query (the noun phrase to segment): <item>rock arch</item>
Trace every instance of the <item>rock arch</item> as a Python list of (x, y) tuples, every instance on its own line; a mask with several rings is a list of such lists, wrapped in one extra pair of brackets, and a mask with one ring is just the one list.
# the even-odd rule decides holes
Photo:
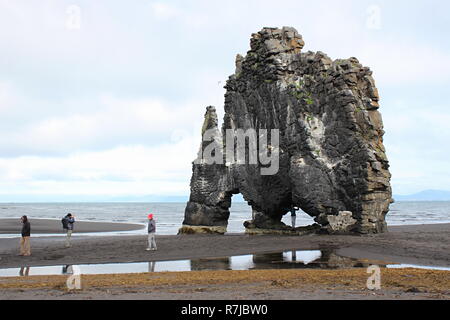
[[(325, 232), (330, 233), (378, 233), (386, 231), (385, 216), (392, 200), (389, 165), (383, 144), (383, 126), (379, 108), (379, 97), (370, 69), (361, 65), (356, 58), (332, 60), (322, 52), (300, 52), (304, 45), (303, 39), (294, 28), (285, 27), (281, 29), (265, 28), (251, 36), (251, 49), (245, 57), (238, 55), (236, 59), (236, 72), (227, 81), (225, 99), (225, 114), (222, 128), (219, 129), (215, 107), (207, 107), (202, 135), (209, 131), (209, 141), (202, 141), (198, 159), (194, 162), (190, 198), (185, 211), (182, 233), (211, 232), (225, 233), (230, 212), (231, 196), (240, 192), (256, 213), (254, 219), (245, 223), (247, 230), (252, 233), (262, 232), (285, 233)], [(279, 169), (275, 175), (261, 175), (261, 164), (253, 164), (205, 163), (202, 153), (213, 140), (219, 149), (227, 147), (223, 138), (227, 129), (279, 129)], [(317, 224), (310, 228), (294, 230), (280, 222), (290, 206), (297, 206), (314, 218)]]

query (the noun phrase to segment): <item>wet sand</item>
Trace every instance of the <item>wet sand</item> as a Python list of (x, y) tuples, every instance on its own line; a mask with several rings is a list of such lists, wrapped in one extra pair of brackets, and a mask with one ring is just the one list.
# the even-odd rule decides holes
[[(130, 231), (137, 230), (145, 228), (145, 226), (137, 224), (114, 223), (102, 222), (94, 222), (76, 221), (75, 226), (75, 231), (79, 233), (92, 233), (107, 232)], [(32, 234), (54, 234), (63, 233), (61, 220), (41, 219), (30, 219), (32, 230), (31, 228)], [(19, 219), (0, 219), (0, 234), (20, 234), (21, 230), (21, 225)]]
[(219, 257), (293, 250), (310, 250), (335, 249), (336, 253), (351, 257), (385, 261), (395, 263), (400, 263), (446, 267), (450, 267), (450, 224), (437, 225), (407, 226), (391, 227), (389, 233), (367, 236), (337, 236), (315, 235), (302, 237), (284, 236), (250, 236), (242, 234), (224, 235), (226, 236), (211, 235), (157, 236), (158, 251), (146, 252), (147, 240), (145, 235), (127, 236), (80, 236), (72, 238), (73, 247), (69, 249), (64, 248), (64, 237), (44, 237), (31, 239), (32, 257), (21, 257), (17, 256), (19, 238), (5, 239), (0, 239), (0, 268), (28, 266), (105, 263), (136, 262), (191, 259)]
[[(450, 224), (426, 225), (390, 227), (388, 233), (368, 236), (336, 236), (316, 235), (300, 237), (284, 236), (252, 236), (236, 234), (222, 236), (210, 235), (157, 236), (158, 251), (150, 252), (145, 251), (147, 243), (146, 236), (80, 236), (73, 239), (73, 247), (69, 249), (64, 248), (64, 237), (48, 237), (32, 239), (32, 257), (17, 257), (18, 239), (0, 239), (0, 268), (30, 266), (105, 263), (138, 262), (208, 258), (296, 250), (332, 250), (339, 255), (387, 262), (431, 266), (450, 267)], [(321, 287), (293, 287), (292, 292), (288, 290), (279, 290), (276, 286), (264, 296), (253, 290), (253, 285), (260, 286), (250, 281), (248, 289), (240, 290), (244, 298), (304, 299), (309, 297), (330, 298), (340, 298), (364, 299), (373, 297), (399, 299), (407, 297), (424, 297), (419, 293), (425, 290), (428, 298), (438, 298), (443, 294), (445, 299), (449, 299), (450, 282), (448, 270), (440, 272), (426, 270), (421, 276), (437, 274), (445, 289), (433, 294), (428, 284), (416, 292), (414, 288), (396, 288), (402, 285), (402, 281), (392, 280), (399, 285), (384, 295), (379, 295), (356, 290), (349, 290), (345, 285), (334, 288), (331, 282)], [(197, 299), (206, 298), (231, 299), (238, 298), (232, 288), (227, 295), (225, 287), (236, 288), (240, 284), (234, 284), (230, 278), (231, 283), (215, 286), (210, 284), (199, 292), (195, 292), (196, 284), (189, 285), (178, 294), (173, 294), (171, 287), (160, 286), (157, 291), (144, 286), (133, 286), (129, 289), (130, 282), (124, 282), (122, 286), (111, 285), (108, 292), (116, 292), (111, 296), (93, 286), (92, 291), (76, 294), (75, 297), (108, 298), (152, 298)], [(1, 295), (7, 298), (33, 297), (54, 298), (62, 292), (58, 289), (41, 289), (32, 288), (20, 292), (23, 279), (17, 281), (17, 289), (10, 288)], [(345, 270), (333, 270), (337, 279), (345, 279)], [(271, 271), (275, 275), (285, 274), (283, 270)], [(115, 279), (114, 275), (105, 275), (106, 279)], [(328, 270), (311, 270), (319, 274)], [(214, 294), (204, 294), (212, 290)], [(404, 280), (412, 276), (405, 275)], [(0, 283), (7, 281), (3, 278)]]

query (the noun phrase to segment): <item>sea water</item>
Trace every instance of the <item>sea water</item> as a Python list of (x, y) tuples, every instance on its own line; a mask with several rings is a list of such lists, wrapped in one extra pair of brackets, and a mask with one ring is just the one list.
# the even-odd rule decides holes
[[(0, 203), (0, 218), (19, 218), (23, 215), (27, 215), (31, 220), (36, 218), (47, 219), (60, 219), (69, 212), (74, 214), (80, 220), (87, 221), (133, 223), (146, 223), (148, 213), (154, 213), (157, 222), (158, 234), (163, 235), (173, 235), (177, 233), (183, 222), (186, 203), (19, 203)], [(391, 205), (391, 209), (387, 217), (387, 222), (389, 226), (446, 223), (450, 223), (450, 202), (398, 202)], [(228, 228), (229, 233), (241, 233), (245, 231), (243, 222), (251, 219), (251, 209), (246, 203), (234, 202), (230, 210), (230, 216)], [(313, 218), (302, 212), (298, 212), (296, 226), (304, 226), (314, 224)], [(291, 221), (290, 213), (283, 217), (283, 222), (290, 225)]]

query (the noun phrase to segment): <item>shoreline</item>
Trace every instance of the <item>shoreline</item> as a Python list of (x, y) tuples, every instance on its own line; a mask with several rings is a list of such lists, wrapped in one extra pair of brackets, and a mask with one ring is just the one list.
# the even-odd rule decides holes
[[(82, 290), (68, 291), (66, 284), (69, 275), (60, 275), (17, 277), (0, 277), (0, 297), (5, 300), (26, 299), (102, 299), (233, 300), (265, 300), (350, 299), (354, 300), (387, 299), (395, 300), (404, 299), (450, 299), (450, 271), (409, 268), (381, 268), (381, 291), (371, 291), (366, 288), (367, 272), (365, 267), (356, 268), (337, 259), (342, 268), (328, 269), (215, 270), (175, 272), (104, 274), (81, 274)], [(96, 236), (82, 236), (73, 238), (73, 247), (69, 249), (64, 248), (64, 237), (46, 237), (32, 239), (32, 257), (17, 257), (18, 239), (0, 239), (0, 268), (6, 268), (92, 264), (122, 263), (183, 260), (193, 260), (251, 254), (258, 254), (297, 250), (331, 250), (334, 254), (356, 259), (368, 259), (372, 265), (375, 261), (416, 265), (450, 267), (450, 224), (391, 226), (388, 233), (364, 236), (323, 236), (319, 235), (301, 236), (252, 236), (240, 234), (208, 235), (157, 236), (158, 251), (144, 251), (147, 243), (146, 235)]]
[[(137, 231), (145, 228), (144, 224), (121, 223), (117, 222), (84, 221), (80, 220), (75, 222), (74, 233), (82, 234), (95, 233), (118, 232)], [(34, 218), (35, 219), (30, 219), (32, 236), (36, 234), (40, 236), (47, 234), (55, 235), (60, 234), (63, 236), (63, 231), (61, 221), (56, 219)], [(0, 237), (3, 235), (12, 235), (17, 234), (17, 237), (20, 237), (21, 227), (19, 219), (5, 218), (0, 218)]]
[(80, 234), (72, 239), (73, 247), (69, 249), (64, 248), (64, 236), (54, 237), (31, 238), (32, 257), (18, 257), (18, 238), (0, 238), (0, 268), (10, 268), (26, 266), (38, 266), (119, 263), (183, 260), (234, 256), (239, 255), (258, 254), (297, 250), (335, 250), (336, 253), (350, 258), (386, 261), (394, 263), (444, 267), (450, 267), (450, 224), (437, 224), (435, 225), (419, 225), (395, 227), (389, 227), (389, 233), (363, 236), (338, 236), (320, 235), (298, 236), (250, 236), (246, 234), (157, 236), (158, 251), (150, 252), (145, 251), (147, 244), (147, 235), (91, 236), (84, 236)]
[[(100, 235), (115, 232), (119, 232), (140, 231), (145, 229), (146, 223), (126, 222), (100, 221), (82, 220), (77, 220), (75, 226), (74, 235), (86, 235), (96, 233)], [(61, 222), (59, 219), (40, 218), (34, 218), (29, 220), (32, 222), (32, 237), (64, 237), (65, 235), (62, 229)], [(2, 239), (2, 235), (7, 235), (13, 237), (20, 238), (21, 226), (19, 219), (13, 218), (0, 218), (0, 239)], [(399, 229), (411, 229), (417, 227), (423, 228), (427, 226), (436, 227), (450, 225), (450, 220), (440, 223), (432, 223), (426, 224), (422, 223), (406, 224), (400, 224), (388, 225), (389, 232)], [(243, 235), (246, 233), (227, 232), (224, 236)], [(174, 234), (159, 234), (159, 236), (176, 236), (175, 232)]]

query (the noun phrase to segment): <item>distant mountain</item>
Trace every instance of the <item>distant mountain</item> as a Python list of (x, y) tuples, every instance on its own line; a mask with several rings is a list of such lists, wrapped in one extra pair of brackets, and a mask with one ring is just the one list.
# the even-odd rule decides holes
[[(186, 203), (189, 199), (188, 195), (183, 196), (151, 195), (141, 195), (137, 196), (129, 195), (123, 196), (91, 195), (4, 195), (0, 194), (0, 203), (57, 203), (98, 202), (127, 202), (150, 203), (158, 202), (181, 203)], [(394, 195), (393, 197), (397, 202), (406, 201), (450, 201), (450, 191), (438, 190), (426, 190), (415, 194), (407, 195)], [(232, 201), (234, 203), (240, 203), (245, 202), (241, 194), (233, 196)]]
[(438, 190), (426, 190), (415, 194), (407, 195), (394, 195), (395, 202), (396, 201), (450, 201), (450, 191)]

